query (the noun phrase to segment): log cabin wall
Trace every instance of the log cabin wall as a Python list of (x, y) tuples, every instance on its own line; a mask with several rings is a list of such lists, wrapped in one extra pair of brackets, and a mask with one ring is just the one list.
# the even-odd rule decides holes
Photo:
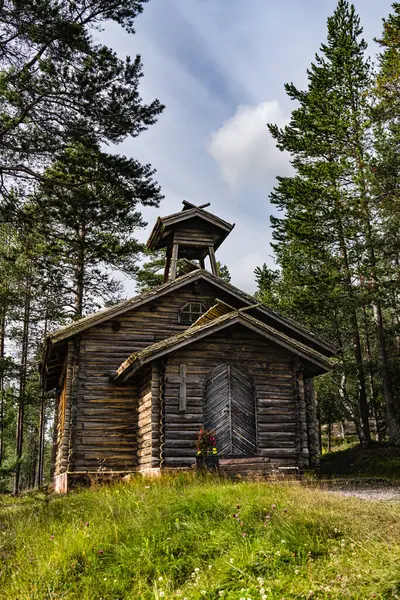
[(138, 426), (137, 441), (138, 449), (137, 453), (138, 457), (138, 466), (142, 469), (150, 468), (152, 459), (152, 389), (151, 366), (147, 366), (142, 372), (138, 378)]
[(159, 468), (161, 465), (161, 457), (162, 449), (164, 426), (163, 419), (164, 421), (164, 387), (165, 383), (164, 378), (164, 361), (157, 361), (152, 365), (151, 382), (152, 404), (151, 422), (152, 424), (152, 443), (151, 466), (153, 468)]
[(102, 330), (96, 332), (89, 330), (81, 334), (79, 353), (79, 371), (76, 387), (76, 411), (73, 436), (71, 442), (73, 449), (73, 460), (69, 466), (69, 471), (96, 471), (104, 469), (108, 470), (125, 471), (134, 470), (137, 464), (137, 450), (138, 390), (133, 381), (124, 386), (117, 386), (110, 380), (110, 370), (120, 363), (118, 342), (114, 343), (112, 326), (108, 322), (108, 336), (105, 332), (107, 324)]
[[(101, 468), (117, 470), (132, 470), (138, 465), (138, 389), (131, 379), (125, 386), (117, 386), (110, 377), (124, 360), (133, 352), (188, 328), (179, 322), (178, 313), (188, 300), (202, 301), (208, 307), (212, 305), (220, 290), (205, 282), (191, 284), (154, 300), (138, 308), (100, 324), (80, 334), (79, 351), (79, 374), (76, 381), (76, 412), (73, 423), (74, 431), (72, 439), (69, 429), (64, 431), (63, 462), (58, 468), (67, 470), (68, 450), (70, 454), (69, 470), (80, 471), (96, 471)], [(152, 387), (154, 396), (152, 421), (153, 441), (153, 456), (140, 455), (140, 466), (159, 466), (160, 455), (159, 444), (159, 415), (157, 407), (159, 383), (155, 372)], [(71, 363), (74, 343), (74, 338), (68, 341)], [(221, 300), (232, 301), (229, 295), (220, 294)], [(72, 373), (68, 372), (68, 385), (72, 386)], [(150, 372), (146, 385), (151, 385), (152, 377)], [(66, 414), (66, 420), (71, 424), (71, 413)], [(68, 441), (71, 437), (72, 447), (68, 448)]]
[(308, 439), (308, 444), (310, 460), (310, 465), (313, 469), (317, 466), (320, 453), (320, 448), (318, 427), (318, 423), (314, 391), (314, 384), (312, 379), (305, 379), (305, 396), (307, 415)]
[(61, 383), (61, 391), (58, 399), (57, 416), (57, 439), (54, 474), (59, 475), (67, 471), (68, 467), (69, 436), (70, 432), (71, 402), (72, 365), (73, 351), (73, 345), (71, 340), (69, 340), (63, 375), (63, 379)]
[[(299, 463), (298, 446), (298, 411), (295, 399), (293, 377), (293, 354), (272, 343), (267, 342), (258, 335), (239, 325), (222, 332), (211, 335), (204, 340), (198, 341), (169, 355), (165, 375), (165, 467), (189, 466), (193, 463), (195, 455), (195, 441), (197, 432), (203, 425), (203, 395), (205, 379), (213, 368), (221, 364), (234, 364), (245, 370), (252, 378), (255, 385), (258, 450), (257, 455), (269, 457), (276, 466), (295, 465)], [(186, 409), (179, 411), (179, 393), (181, 382), (181, 364), (186, 365)]]

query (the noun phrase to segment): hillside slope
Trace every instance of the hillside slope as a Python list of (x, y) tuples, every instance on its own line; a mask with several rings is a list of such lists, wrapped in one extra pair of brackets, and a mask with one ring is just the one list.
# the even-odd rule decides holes
[(400, 598), (400, 504), (374, 503), (338, 497), (295, 483), (228, 483), (214, 478), (200, 479), (178, 476), (158, 481), (137, 481), (46, 500), (44, 496), (26, 496), (17, 500), (2, 496), (0, 502), (0, 598), (10, 600), (41, 599), (117, 600), (166, 598), (249, 600), (320, 598)]

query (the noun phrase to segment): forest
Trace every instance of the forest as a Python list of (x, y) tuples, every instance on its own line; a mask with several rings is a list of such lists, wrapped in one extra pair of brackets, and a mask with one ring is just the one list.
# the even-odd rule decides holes
[[(139, 94), (143, 68), (140, 56), (121, 58), (114, 49), (99, 42), (95, 32), (109, 22), (117, 23), (133, 36), (136, 17), (143, 11), (146, 0), (79, 0), (70, 3), (5, 0), (0, 4), (0, 210), (0, 489), (18, 491), (48, 483), (51, 471), (55, 394), (41, 391), (40, 370), (42, 343), (48, 332), (125, 297), (118, 273), (135, 280), (139, 292), (159, 284), (163, 255), (148, 256), (136, 235), (145, 225), (141, 207), (162, 205), (163, 195), (152, 166), (115, 152), (119, 143), (138, 136), (157, 122), (165, 107), (157, 98), (146, 104)], [(294, 319), (336, 344), (339, 350), (332, 372), (318, 380), (317, 392), (319, 415), (322, 424), (352, 421), (361, 444), (367, 447), (374, 439), (400, 445), (400, 3), (393, 3), (391, 15), (382, 15), (382, 33), (370, 49), (362, 37), (362, 25), (353, 4), (339, 0), (334, 14), (328, 19), (326, 36), (307, 71), (308, 87), (302, 91), (290, 82), (284, 87), (294, 106), (289, 123), (281, 129), (271, 122), (264, 133), (273, 137), (278, 148), (291, 154), (292, 176), (280, 177), (265, 203), (271, 203), (274, 215), (271, 220), (275, 269), (262, 264), (255, 270), (256, 299)], [(221, 277), (230, 280), (228, 268), (219, 264)]]

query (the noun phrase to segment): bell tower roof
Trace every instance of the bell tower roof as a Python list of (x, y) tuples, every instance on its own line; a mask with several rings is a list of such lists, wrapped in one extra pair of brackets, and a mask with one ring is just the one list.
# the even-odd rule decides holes
[(166, 263), (165, 280), (176, 278), (176, 263), (179, 258), (199, 261), (200, 267), (204, 268), (204, 260), (209, 255), (212, 272), (218, 277), (215, 258), (215, 251), (230, 233), (234, 226), (204, 209), (208, 207), (209, 203), (198, 206), (184, 200), (182, 211), (158, 218), (146, 245), (152, 252), (166, 247)]
[[(184, 199), (182, 211), (163, 217), (158, 217), (154, 227), (147, 242), (147, 247), (153, 251), (169, 246), (172, 242), (175, 233), (186, 231), (188, 238), (192, 229), (193, 235), (192, 241), (194, 244), (198, 237), (197, 232), (202, 231), (207, 235), (211, 235), (213, 240), (214, 250), (218, 248), (233, 228), (234, 224), (229, 223), (203, 209), (211, 205), (209, 203), (197, 206), (185, 200)], [(184, 256), (187, 258), (198, 258), (193, 256)]]

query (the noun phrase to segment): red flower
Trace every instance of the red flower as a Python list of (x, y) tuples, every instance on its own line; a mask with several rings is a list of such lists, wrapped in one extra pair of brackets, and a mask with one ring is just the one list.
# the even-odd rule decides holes
[(104, 554), (104, 550), (103, 549), (99, 549), (98, 552), (99, 555), (103, 555)]

